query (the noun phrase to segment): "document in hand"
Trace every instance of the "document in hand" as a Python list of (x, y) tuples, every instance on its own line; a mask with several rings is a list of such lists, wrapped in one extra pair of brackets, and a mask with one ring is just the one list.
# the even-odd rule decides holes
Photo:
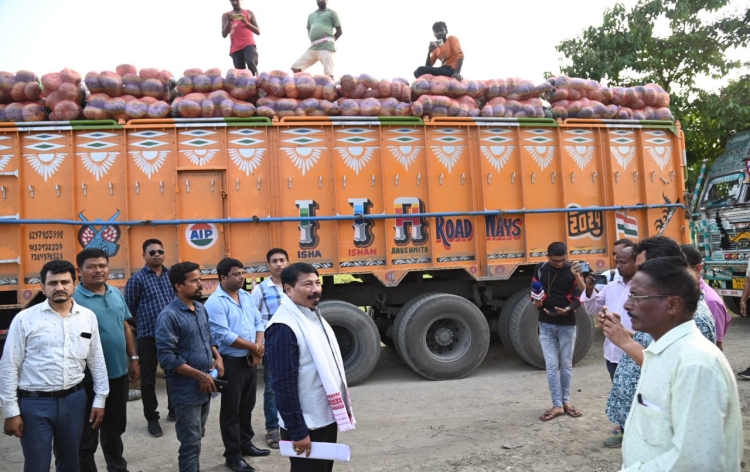
[(299, 455), (294, 451), (292, 441), (281, 441), (280, 443), (280, 452), (282, 456), (289, 457), (316, 459), (344, 461), (350, 461), (350, 447), (345, 444), (317, 442), (312, 442), (310, 457), (306, 457), (305, 453)]

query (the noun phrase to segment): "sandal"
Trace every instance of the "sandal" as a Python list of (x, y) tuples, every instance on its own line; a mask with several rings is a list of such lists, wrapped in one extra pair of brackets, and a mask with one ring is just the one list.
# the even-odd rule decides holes
[(566, 414), (574, 418), (576, 418), (582, 416), (582, 413), (573, 406), (571, 405), (569, 406), (565, 406), (563, 407), (565, 414)]
[(539, 418), (541, 421), (546, 422), (553, 419), (563, 415), (566, 413), (563, 411), (553, 412), (551, 408), (550, 410), (548, 410), (542, 415)]
[(272, 449), (279, 449), (279, 443), (280, 439), (278, 431), (272, 431), (266, 433), (266, 442), (268, 446)]

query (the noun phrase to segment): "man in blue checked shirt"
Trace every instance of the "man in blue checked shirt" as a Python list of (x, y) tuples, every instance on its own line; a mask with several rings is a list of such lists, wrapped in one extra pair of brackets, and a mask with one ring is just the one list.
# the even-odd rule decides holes
[[(266, 326), (278, 308), (284, 294), (281, 281), (281, 273), (289, 264), (288, 253), (282, 248), (273, 248), (267, 252), (267, 261), (271, 276), (256, 286), (252, 292), (252, 297), (255, 305), (261, 313)], [(278, 449), (280, 440), (278, 414), (274, 392), (271, 383), (271, 369), (264, 356), (263, 360), (264, 382), (264, 409), (266, 425), (266, 442), (272, 449)]]
[[(143, 244), (143, 257), (146, 265), (128, 280), (125, 289), (125, 298), (130, 312), (136, 322), (137, 334), (137, 347), (141, 370), (141, 391), (144, 415), (148, 423), (148, 431), (151, 436), (158, 437), (163, 434), (159, 421), (158, 402), (155, 389), (157, 366), (157, 353), (155, 335), (155, 329), (158, 315), (176, 297), (169, 280), (169, 269), (164, 266), (165, 252), (162, 243), (157, 239), (148, 239)], [(174, 409), (167, 388), (168, 402), (168, 421), (175, 421)]]
[(261, 361), (264, 351), (263, 343), (265, 324), (249, 293), (243, 289), (246, 282), (244, 274), (244, 265), (238, 259), (226, 258), (219, 262), (216, 269), (221, 284), (205, 303), (213, 338), (217, 342), (219, 351), (224, 361), (225, 373), (222, 379), (229, 382), (222, 392), (220, 416), (219, 420), (222, 439), (225, 448), (224, 455), (227, 467), (235, 471), (254, 472), (254, 468), (246, 463), (242, 456), (256, 457), (269, 455), (271, 450), (258, 448), (251, 443), (254, 433), (251, 423), (251, 415), (256, 401), (257, 379), (257, 366)]

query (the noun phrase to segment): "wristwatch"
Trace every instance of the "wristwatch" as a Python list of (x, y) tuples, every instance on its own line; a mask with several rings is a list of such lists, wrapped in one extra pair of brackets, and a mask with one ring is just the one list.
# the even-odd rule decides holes
[(137, 361), (139, 360), (139, 356), (130, 356), (129, 360), (130, 359), (132, 361)]

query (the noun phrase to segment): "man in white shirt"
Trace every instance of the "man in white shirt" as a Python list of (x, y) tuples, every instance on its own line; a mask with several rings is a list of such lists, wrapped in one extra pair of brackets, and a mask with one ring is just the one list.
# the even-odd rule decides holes
[[(69, 261), (51, 261), (43, 266), (40, 275), (46, 301), (18, 313), (12, 321), (0, 365), (0, 400), (5, 418), (4, 431), (6, 435), (19, 437), (25, 458), (24, 472), (49, 472), (53, 445), (58, 472), (80, 472), (78, 451), (84, 424), (97, 428), (104, 417), (104, 404), (109, 391), (107, 373), (95, 313), (75, 303), (72, 297), (75, 287), (76, 270)], [(88, 422), (85, 418), (87, 396), (83, 386), (84, 370), (88, 366), (93, 377), (95, 397)]]
[[(586, 278), (586, 288), (581, 297), (581, 301), (589, 314), (598, 314), (605, 308), (611, 313), (620, 315), (620, 321), (628, 330), (632, 329), (629, 317), (623, 308), (628, 295), (630, 282), (636, 271), (635, 255), (633, 251), (633, 246), (628, 246), (620, 249), (615, 258), (617, 270), (620, 276), (611, 281), (598, 293), (594, 292), (595, 282), (594, 277), (590, 275)], [(623, 351), (607, 338), (605, 338), (603, 350), (607, 368), (611, 379), (612, 380)], [(599, 326), (603, 326), (603, 320), (599, 320)]]
[[(750, 259), (746, 270), (746, 274), (744, 288), (743, 292), (741, 296), (740, 307), (740, 315), (744, 317), (748, 316), (746, 304), (749, 297), (750, 299)], [(750, 366), (745, 370), (737, 373), (737, 376), (741, 378), (746, 380), (750, 380)]]
[(684, 266), (684, 261), (670, 258), (656, 258), (642, 263), (631, 282), (630, 294), (625, 306), (631, 318), (633, 329), (650, 334), (655, 340), (643, 353), (644, 359), (636, 394), (626, 423), (623, 444), (623, 471), (643, 471), (647, 470), (740, 472), (743, 450), (743, 432), (737, 387), (729, 364), (721, 351), (701, 334), (693, 320), (700, 297), (700, 290), (696, 276)]
[[(616, 257), (618, 251), (623, 248), (628, 247), (634, 247), (635, 241), (625, 238), (616, 241), (613, 245), (612, 252), (612, 256)], [(607, 279), (607, 283), (611, 282), (620, 277), (617, 269), (613, 268), (600, 273)], [(607, 284), (596, 284), (596, 290), (599, 291)]]

